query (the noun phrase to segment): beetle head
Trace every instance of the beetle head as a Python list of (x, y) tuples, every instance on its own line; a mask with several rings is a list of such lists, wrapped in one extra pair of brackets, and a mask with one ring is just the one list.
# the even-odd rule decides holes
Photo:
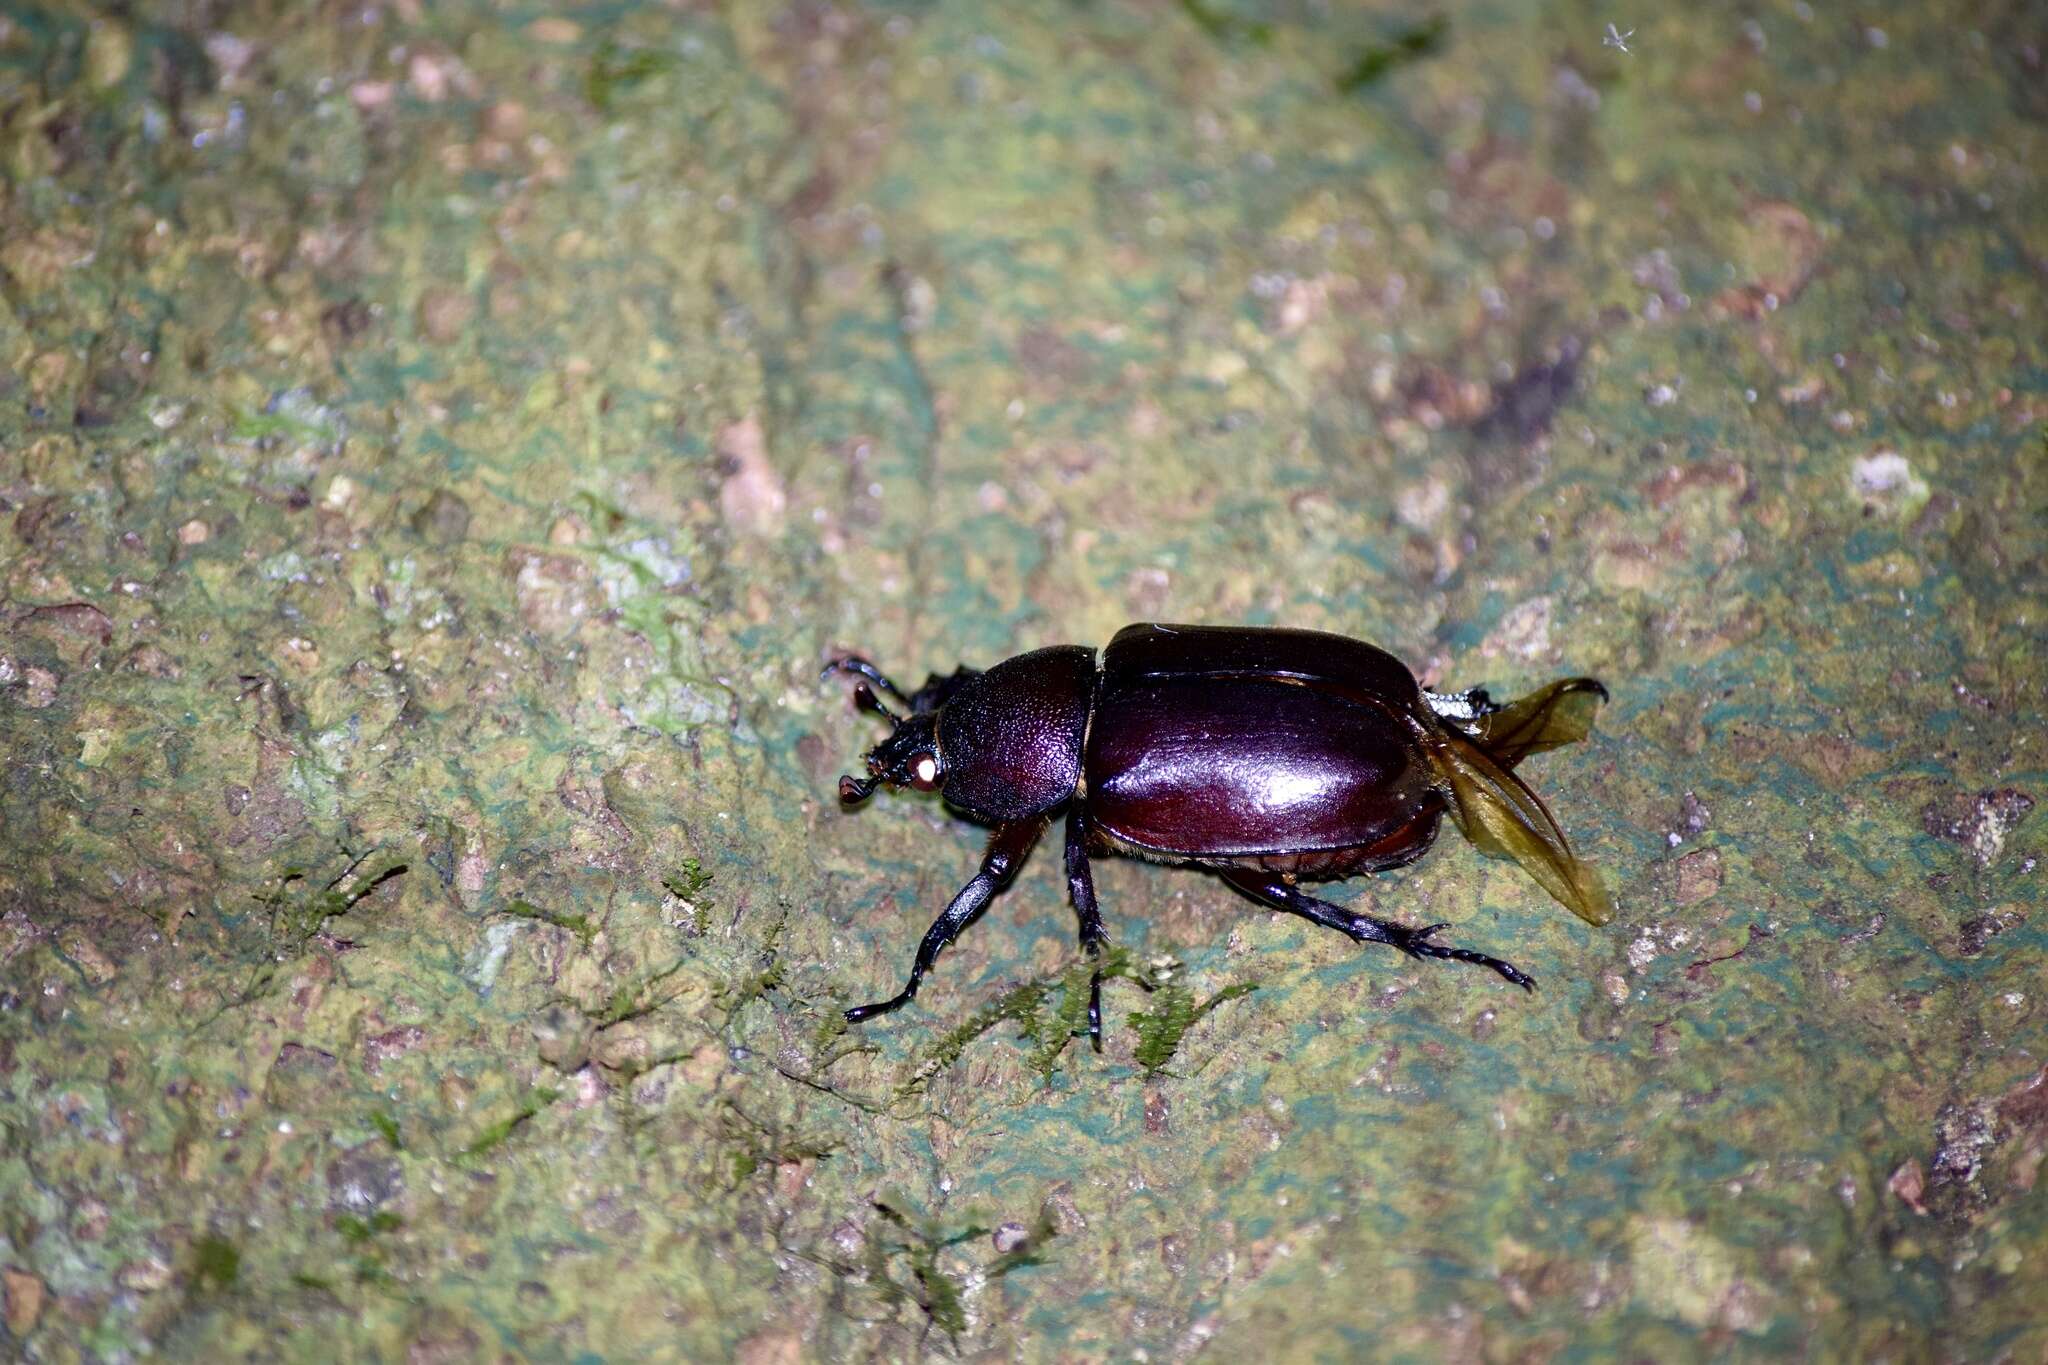
[[(1049, 812), (1071, 798), (1080, 776), (1081, 750), (1095, 683), (1095, 651), (1081, 646), (1055, 646), (1008, 659), (983, 672), (962, 667), (949, 676), (932, 675), (915, 693), (906, 695), (866, 660), (851, 656), (826, 666), (825, 676), (846, 671), (862, 678), (853, 695), (857, 706), (890, 720), (893, 733), (866, 755), (867, 778), (843, 777), (839, 789), (842, 802), (859, 803), (884, 784), (942, 791), (947, 804), (974, 819), (996, 823)], [(900, 715), (883, 701), (878, 691), (908, 709)]]
[(935, 790), (941, 783), (945, 772), (937, 750), (935, 709), (920, 707), (907, 716), (891, 711), (865, 680), (855, 688), (855, 702), (861, 709), (884, 717), (893, 724), (890, 735), (866, 754), (867, 778), (844, 775), (839, 782), (840, 801), (853, 805), (865, 800), (882, 785), (909, 786), (921, 791)]

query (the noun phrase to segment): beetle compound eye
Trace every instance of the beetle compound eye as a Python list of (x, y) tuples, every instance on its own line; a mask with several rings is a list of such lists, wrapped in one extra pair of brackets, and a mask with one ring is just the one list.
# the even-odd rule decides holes
[(920, 790), (933, 790), (938, 785), (939, 765), (935, 757), (930, 754), (922, 754), (914, 760), (911, 769), (912, 784)]

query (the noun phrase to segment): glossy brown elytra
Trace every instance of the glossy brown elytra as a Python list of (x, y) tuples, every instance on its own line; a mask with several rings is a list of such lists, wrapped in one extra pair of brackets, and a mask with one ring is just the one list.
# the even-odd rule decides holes
[[(988, 906), (1057, 814), (1065, 812), (1066, 870), (1083, 948), (1097, 955), (1107, 940), (1093, 888), (1089, 856), (1107, 852), (1208, 868), (1251, 899), (1409, 956), (1479, 964), (1528, 989), (1534, 980), (1504, 960), (1433, 941), (1442, 924), (1412, 929), (1304, 894), (1296, 883), (1381, 871), (1411, 863), (1429, 848), (1446, 813), (1482, 852), (1515, 860), (1561, 903), (1595, 926), (1611, 917), (1611, 905), (1597, 875), (1574, 855), (1554, 819), (1513, 770), (1528, 755), (1585, 738), (1606, 689), (1590, 677), (1562, 679), (1503, 706), (1479, 690), (1447, 696), (1425, 692), (1402, 662), (1374, 646), (1339, 635), (1299, 630), (1141, 624), (1124, 628), (1105, 650), (1060, 645), (1017, 656), (983, 671), (961, 668), (906, 695), (865, 658), (839, 658), (824, 670), (857, 674), (856, 702), (893, 722), (891, 735), (866, 755), (867, 777), (842, 777), (839, 798), (854, 805), (885, 784), (940, 791), (948, 807), (995, 830), (981, 866), (924, 935), (905, 986), (895, 997), (845, 1011), (853, 1023), (909, 1003), (941, 951)], [(1088, 1029), (1100, 1046), (1099, 979), (1091, 993)]]

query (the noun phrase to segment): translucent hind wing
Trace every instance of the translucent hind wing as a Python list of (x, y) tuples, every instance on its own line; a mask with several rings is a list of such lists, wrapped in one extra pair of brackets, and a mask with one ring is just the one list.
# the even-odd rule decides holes
[(1580, 677), (1555, 681), (1498, 709), (1459, 725), (1503, 768), (1512, 769), (1529, 755), (1583, 740), (1589, 735), (1600, 706), (1607, 698), (1606, 688), (1594, 678)]
[(1572, 852), (1565, 836), (1540, 799), (1502, 763), (1465, 736), (1445, 728), (1435, 734), (1430, 756), (1451, 790), (1453, 817), (1468, 840), (1486, 854), (1515, 861), (1558, 901), (1591, 925), (1602, 925), (1612, 918), (1613, 905), (1597, 873)]

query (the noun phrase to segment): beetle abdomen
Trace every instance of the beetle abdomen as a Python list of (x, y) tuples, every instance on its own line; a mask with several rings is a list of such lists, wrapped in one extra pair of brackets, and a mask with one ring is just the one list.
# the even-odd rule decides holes
[(1423, 761), (1412, 735), (1385, 709), (1306, 686), (1274, 679), (1146, 678), (1106, 685), (1098, 700), (1085, 766), (1092, 824), (1109, 838), (1154, 855), (1205, 861), (1277, 855), (1311, 861), (1339, 850), (1366, 850), (1423, 823), (1431, 835), (1439, 805), (1432, 769)]

